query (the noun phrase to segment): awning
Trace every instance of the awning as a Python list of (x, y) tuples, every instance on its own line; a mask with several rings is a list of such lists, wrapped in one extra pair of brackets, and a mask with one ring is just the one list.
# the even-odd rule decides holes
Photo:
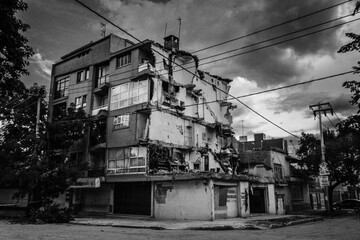
[(100, 186), (101, 179), (99, 178), (78, 178), (75, 184), (70, 186), (70, 188), (99, 188)]

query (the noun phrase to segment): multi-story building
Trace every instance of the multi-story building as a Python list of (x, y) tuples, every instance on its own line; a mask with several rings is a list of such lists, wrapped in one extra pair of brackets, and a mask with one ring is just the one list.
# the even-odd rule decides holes
[(136, 44), (114, 35), (110, 35), (95, 42), (90, 43), (64, 56), (53, 66), (49, 105), (49, 121), (56, 121), (70, 103), (74, 103), (77, 108), (82, 108), (93, 117), (94, 123), (85, 139), (75, 144), (71, 151), (71, 160), (88, 163), (88, 169), (82, 172), (83, 176), (78, 180), (79, 185), (73, 186), (71, 203), (81, 213), (89, 212), (103, 214), (138, 214), (152, 216), (156, 218), (201, 219), (210, 219), (249, 215), (248, 200), (245, 191), (248, 187), (248, 178), (233, 173), (233, 163), (237, 158), (231, 126), (232, 120), (230, 110), (236, 107), (226, 100), (231, 80), (216, 76), (198, 69), (198, 60), (196, 56), (179, 49), (178, 38), (172, 35), (164, 38), (164, 45), (148, 40)]

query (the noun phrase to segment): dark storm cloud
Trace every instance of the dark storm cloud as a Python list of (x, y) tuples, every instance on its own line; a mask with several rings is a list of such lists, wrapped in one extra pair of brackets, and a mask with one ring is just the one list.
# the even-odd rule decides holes
[[(217, 74), (224, 75), (230, 77), (241, 76), (257, 82), (259, 86), (271, 86), (286, 82), (293, 82), (300, 78), (306, 71), (311, 70), (311, 56), (329, 55), (333, 55), (339, 47), (337, 43), (336, 29), (332, 29), (319, 34), (312, 35), (268, 48), (229, 59), (226, 63), (226, 68), (215, 67)], [(197, 33), (192, 34), (195, 42), (200, 41), (205, 45), (209, 45), (225, 41), (270, 26), (331, 6), (339, 2), (333, 1), (294, 0), (292, 1), (243, 1), (233, 2), (233, 5), (228, 7), (224, 13), (229, 18), (223, 17), (216, 21), (208, 15), (202, 16), (208, 23), (201, 30), (197, 29)], [(268, 39), (308, 27), (321, 22), (336, 18), (337, 16), (338, 8), (334, 8), (315, 15), (289, 24), (284, 25), (272, 30), (263, 32), (254, 36), (203, 52), (199, 53), (201, 59), (203, 55), (208, 56), (220, 52), (244, 46)], [(287, 38), (283, 38), (278, 40), (266, 43), (265, 45), (271, 44)], [(246, 51), (263, 46), (265, 44), (243, 50)], [(308, 57), (307, 62), (301, 61), (302, 57)], [(290, 36), (293, 37), (307, 33), (309, 31)], [(218, 66), (226, 62), (222, 61), (214, 64)], [(207, 67), (209, 70), (214, 69), (213, 65)], [(232, 54), (240, 53), (243, 51), (237, 51)], [(198, 42), (196, 46), (202, 45)]]
[(323, 103), (329, 102), (333, 108), (335, 112), (344, 116), (348, 116), (356, 113), (357, 108), (349, 103), (350, 99), (350, 95), (344, 93), (337, 96), (332, 96), (325, 92), (311, 93), (306, 91), (306, 87), (302, 91), (290, 93), (286, 95), (282, 95), (280, 98), (269, 100), (269, 105), (273, 107), (274, 114), (280, 114), (284, 112), (303, 111), (304, 117), (308, 118), (312, 117), (311, 112), (309, 109), (309, 106), (318, 103), (318, 102)]
[(342, 94), (339, 96), (331, 100), (331, 104), (336, 113), (339, 114), (339, 113), (344, 116), (348, 116), (356, 114), (356, 113), (359, 109), (355, 106), (352, 105), (348, 102), (352, 99), (351, 98), (348, 94)]

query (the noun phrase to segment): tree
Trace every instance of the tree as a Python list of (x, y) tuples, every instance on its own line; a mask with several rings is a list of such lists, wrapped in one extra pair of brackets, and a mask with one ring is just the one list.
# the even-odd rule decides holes
[(21, 0), (7, 0), (5, 1), (0, 1), (0, 117), (7, 119), (8, 114), (10, 114), (11, 105), (16, 98), (24, 98), (24, 93), (26, 89), (25, 85), (19, 80), (22, 74), (28, 74), (26, 67), (29, 63), (28, 58), (32, 56), (33, 52), (32, 48), (28, 45), (28, 41), (21, 33), (29, 29), (29, 25), (25, 24), (14, 15), (19, 11), (25, 11), (28, 5)]
[[(343, 83), (343, 87), (350, 89), (350, 90), (353, 95), (352, 96), (352, 100), (349, 102), (353, 105), (357, 105), (359, 107), (358, 114), (360, 113), (360, 82), (358, 81), (347, 81)], [(354, 40), (353, 41), (341, 47), (338, 51), (338, 53), (345, 53), (351, 51), (356, 51), (360, 52), (360, 35), (358, 35), (354, 33), (346, 33), (345, 35), (350, 38)], [(358, 61), (358, 66), (354, 66), (352, 67), (354, 71), (355, 75), (360, 73), (360, 61)]]
[[(349, 125), (347, 121), (345, 120), (338, 125), (338, 134), (328, 131), (324, 132), (325, 152), (325, 160), (330, 173), (329, 179), (330, 185), (328, 189), (329, 191), (329, 200), (330, 210), (333, 202), (332, 199), (333, 190), (341, 184), (351, 185), (354, 186), (360, 182), (360, 131), (354, 128), (355, 125)], [(318, 176), (319, 172), (319, 168), (321, 161), (321, 149), (320, 140), (316, 138), (313, 134), (302, 133), (300, 141), (300, 147), (297, 151), (297, 154), (307, 168), (308, 175), (313, 176)]]
[(43, 100), (41, 103), (41, 117), (39, 127), (39, 137), (35, 134), (36, 116), (37, 98), (46, 94), (44, 86), (40, 87), (35, 86), (29, 89), (29, 99), (23, 102), (24, 107), (20, 109), (15, 109), (13, 119), (9, 123), (4, 126), (3, 140), (0, 144), (0, 156), (5, 156), (0, 162), (0, 187), (17, 187), (19, 191), (17, 197), (29, 193), (33, 202), (37, 202), (41, 205), (47, 204), (66, 190), (69, 186), (78, 177), (80, 167), (76, 162), (71, 160), (69, 154), (72, 145), (84, 137), (90, 123), (90, 119), (81, 108), (76, 111), (74, 103), (70, 105), (65, 113), (54, 123), (46, 123), (46, 117), (47, 105)]

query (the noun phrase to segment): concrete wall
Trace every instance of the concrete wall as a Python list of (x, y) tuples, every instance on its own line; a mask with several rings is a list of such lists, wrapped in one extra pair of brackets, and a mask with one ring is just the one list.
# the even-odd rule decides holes
[(90, 50), (88, 54), (79, 57), (75, 56), (57, 64), (52, 74), (52, 75), (57, 76), (67, 74), (70, 72), (76, 71), (80, 69), (84, 68), (90, 65), (92, 65), (105, 61), (109, 59), (110, 47), (110, 38), (107, 38), (102, 41), (98, 42), (97, 44), (92, 46), (88, 48)]
[(275, 189), (274, 184), (269, 184), (267, 185), (268, 205), (268, 213), (271, 214), (276, 214), (276, 204)]
[(249, 183), (247, 182), (240, 182), (239, 185), (239, 195), (238, 199), (239, 199), (238, 203), (239, 207), (239, 216), (244, 217), (248, 217), (250, 214), (250, 210), (249, 187)]
[(109, 211), (110, 200), (111, 192), (111, 185), (109, 184), (102, 184), (100, 188), (90, 188), (78, 189), (75, 191), (80, 191), (81, 197), (81, 211), (88, 212), (93, 212), (108, 213)]
[(153, 214), (156, 219), (187, 219), (210, 220), (212, 219), (212, 204), (213, 198), (211, 182), (204, 180), (195, 180), (191, 181), (160, 182), (154, 182), (155, 186), (154, 191), (154, 199)]
[(185, 123), (185, 119), (183, 119), (167, 113), (159, 111), (155, 111), (151, 113), (150, 119), (149, 134), (149, 139), (154, 140), (158, 140), (163, 142), (175, 144), (180, 145), (184, 145), (185, 138), (184, 137)]
[(18, 191), (18, 189), (14, 189), (14, 188), (9, 189), (1, 188), (0, 191), (0, 205), (14, 205), (18, 207), (26, 207), (28, 203), (28, 195), (25, 195), (23, 198), (15, 199), (13, 197)]

